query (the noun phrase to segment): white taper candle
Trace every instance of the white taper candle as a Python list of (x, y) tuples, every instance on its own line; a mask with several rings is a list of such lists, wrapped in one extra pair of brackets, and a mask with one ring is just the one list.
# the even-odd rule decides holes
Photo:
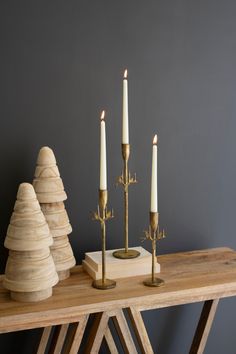
[(104, 117), (105, 119), (105, 111), (102, 111), (101, 118), (100, 140), (100, 190), (107, 190), (107, 170), (106, 151), (106, 127)]
[(128, 107), (128, 87), (127, 72), (127, 68), (124, 73), (123, 84), (123, 111), (122, 130), (122, 144), (129, 144), (129, 126)]
[(150, 211), (153, 212), (158, 212), (158, 200), (157, 181), (157, 139), (157, 135), (155, 135), (153, 140), (152, 157), (152, 166), (151, 185), (151, 204)]

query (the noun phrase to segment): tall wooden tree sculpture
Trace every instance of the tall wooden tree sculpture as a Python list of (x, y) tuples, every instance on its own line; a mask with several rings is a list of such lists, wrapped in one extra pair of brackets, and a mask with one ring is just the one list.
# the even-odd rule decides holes
[(35, 189), (37, 196), (53, 237), (54, 242), (51, 247), (51, 251), (59, 278), (59, 280), (66, 279), (70, 274), (70, 270), (76, 263), (68, 237), (72, 230), (67, 213), (65, 209), (64, 202), (67, 198), (57, 165), (53, 151), (48, 147), (43, 147), (39, 152), (33, 185)]
[(49, 247), (53, 244), (53, 239), (49, 229), (48, 225), (42, 212), (33, 187), (30, 183), (22, 183), (19, 187), (13, 213), (11, 217), (4, 245), (9, 249), (9, 257), (6, 265), (5, 276), (3, 282), (4, 287), (10, 290), (11, 297), (16, 300), (29, 302), (40, 301), (52, 295), (52, 288), (58, 281), (58, 277)]

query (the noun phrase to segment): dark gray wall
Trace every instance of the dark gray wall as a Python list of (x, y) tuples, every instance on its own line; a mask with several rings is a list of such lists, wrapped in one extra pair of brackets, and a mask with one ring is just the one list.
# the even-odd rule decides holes
[[(143, 229), (147, 226), (150, 195), (151, 138), (157, 131), (159, 135), (159, 201), (161, 224), (166, 227), (168, 238), (159, 244), (159, 254), (225, 245), (236, 249), (235, 231), (236, 175), (235, 161), (236, 139), (235, 101), (236, 83), (236, 2), (232, 0), (108, 1), (12, 1), (2, 0), (0, 6), (1, 39), (0, 44), (0, 111), (1, 123), (0, 156), (1, 165), (0, 190), (1, 271), (4, 270), (6, 258), (3, 243), (19, 182), (32, 181), (38, 149), (46, 144), (54, 149), (68, 196), (67, 208), (73, 227), (71, 241), (78, 263), (86, 252), (100, 249), (99, 226), (91, 221), (89, 213), (96, 207), (99, 172), (99, 113), (104, 107), (107, 111), (107, 121), (110, 204), (115, 210), (116, 218), (109, 224), (108, 249), (122, 246), (122, 191), (114, 187), (115, 179), (122, 167), (120, 148), (121, 136), (121, 78), (125, 67), (129, 68), (130, 138), (132, 144), (131, 171), (136, 171), (139, 183), (130, 190), (130, 245), (139, 245)], [(156, 352), (163, 354), (187, 354), (201, 307), (196, 304), (146, 313), (144, 317)], [(221, 302), (206, 350), (206, 354), (234, 354), (236, 345), (235, 334), (235, 300), (227, 299)], [(0, 335), (0, 354), (29, 354), (38, 338), (38, 331)]]

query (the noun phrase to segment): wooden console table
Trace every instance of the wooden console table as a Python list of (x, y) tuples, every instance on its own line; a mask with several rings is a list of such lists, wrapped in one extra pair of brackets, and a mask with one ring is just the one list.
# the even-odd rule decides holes
[(236, 252), (228, 248), (217, 248), (207, 250), (181, 253), (159, 256), (158, 261), (161, 265), (161, 276), (165, 281), (165, 285), (159, 288), (150, 288), (143, 286), (142, 282), (145, 277), (124, 278), (118, 280), (116, 289), (103, 291), (91, 288), (91, 278), (83, 272), (81, 266), (76, 266), (73, 270), (70, 278), (61, 282), (56, 286), (52, 297), (36, 304), (20, 303), (10, 300), (8, 292), (0, 286), (0, 333), (43, 327), (42, 336), (38, 347), (37, 354), (43, 354), (49, 351), (50, 354), (77, 354), (81, 343), (88, 319), (91, 314), (95, 314), (86, 349), (86, 353), (98, 353), (104, 337), (111, 354), (119, 353), (108, 324), (108, 319), (112, 319), (125, 352), (131, 354), (138, 353), (128, 325), (124, 312), (127, 311), (132, 326), (142, 353), (154, 353), (141, 315), (142, 311), (195, 302), (205, 301), (200, 318), (189, 353), (194, 354), (203, 353), (209, 332), (212, 324), (219, 299), (236, 295)]

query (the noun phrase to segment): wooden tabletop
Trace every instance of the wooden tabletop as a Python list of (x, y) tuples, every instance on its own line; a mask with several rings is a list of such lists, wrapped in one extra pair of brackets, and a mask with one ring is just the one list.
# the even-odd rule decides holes
[(158, 261), (161, 265), (161, 272), (158, 276), (165, 280), (165, 285), (158, 288), (145, 287), (142, 282), (148, 276), (142, 276), (118, 279), (116, 288), (104, 291), (91, 288), (91, 278), (83, 271), (81, 266), (76, 266), (72, 271), (71, 277), (54, 286), (52, 298), (36, 303), (19, 303), (10, 299), (8, 291), (3, 288), (0, 281), (0, 333), (67, 323), (76, 322), (81, 315), (134, 306), (140, 310), (145, 310), (214, 299), (236, 295), (236, 252), (228, 248), (216, 248), (212, 249), (190, 252), (184, 252), (159, 256)]

